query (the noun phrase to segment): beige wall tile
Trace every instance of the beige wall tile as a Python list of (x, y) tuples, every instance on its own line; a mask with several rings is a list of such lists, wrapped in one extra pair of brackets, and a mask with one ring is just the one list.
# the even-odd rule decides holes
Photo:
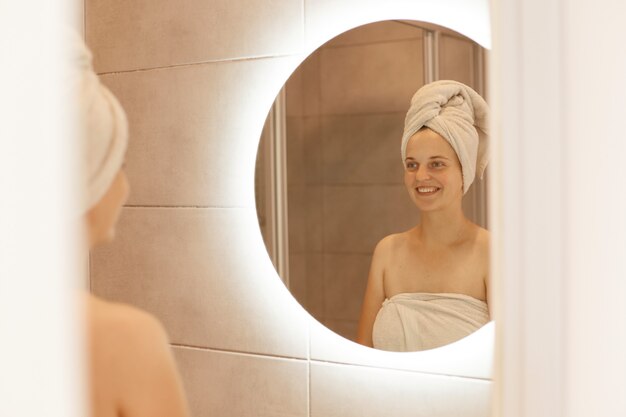
[(300, 304), (305, 308), (307, 297), (307, 259), (306, 254), (298, 253), (289, 253), (289, 291)]
[(455, 80), (463, 83), (477, 89), (474, 68), (474, 45), (471, 41), (460, 38), (456, 36), (443, 35), (440, 37), (439, 52), (439, 78)]
[(403, 132), (405, 112), (400, 113), (333, 116), (325, 116), (321, 118), (323, 143), (324, 162), (323, 169), (325, 184), (402, 184), (404, 171), (400, 154), (400, 145)]
[(320, 58), (321, 62), (321, 110), (323, 114), (343, 114), (393, 112), (406, 112), (413, 94), (423, 83), (423, 45), (421, 40), (408, 40), (347, 47), (322, 49)]
[(320, 117), (316, 116), (304, 117), (303, 124), (303, 145), (304, 153), (305, 183), (310, 184), (321, 185), (323, 181), (323, 139), (321, 131), (321, 122)]
[(403, 185), (373, 185), (371, 186), (326, 186), (324, 190), (324, 249), (328, 252), (333, 252), (371, 254), (378, 241), (388, 234), (404, 231), (414, 226), (419, 221), (419, 212), (410, 199)]
[(191, 414), (196, 417), (222, 416), (237, 417), (262, 416), (308, 416), (307, 402), (308, 370), (306, 361), (254, 356), (186, 348), (174, 347), (174, 354), (181, 372), (191, 409)]
[(95, 251), (92, 255), (92, 291), (105, 299), (133, 304), (154, 314), (164, 323), (173, 343), (194, 346), (295, 357), (307, 357), (307, 318), (277, 276), (264, 248), (254, 209), (178, 209), (128, 208), (123, 210), (116, 241)]
[(417, 27), (396, 21), (382, 21), (368, 24), (348, 31), (336, 37), (324, 45), (324, 47), (332, 47), (352, 45), (386, 41), (393, 41), (422, 38), (424, 32)]
[(285, 84), (285, 96), (286, 114), (287, 118), (294, 117), (301, 117), (303, 114), (303, 102), (305, 98), (304, 91), (303, 72), (302, 67), (306, 64), (302, 63), (298, 67), (291, 75)]
[(321, 111), (320, 104), (321, 106), (321, 92), (320, 88), (321, 82), (320, 50), (317, 50), (309, 55), (305, 61), (301, 65), (298, 70), (302, 72), (303, 103), (303, 115), (308, 116), (312, 116), (319, 115)]
[(373, 349), (352, 342), (340, 337), (326, 327), (318, 323), (311, 323), (310, 328), (311, 352), (311, 359), (327, 362), (410, 371), (439, 375), (456, 376), (477, 379), (488, 381), (492, 379), (494, 363), (494, 342), (495, 324), (492, 321), (477, 331), (457, 342), (435, 349), (417, 352), (391, 352)]
[(307, 252), (321, 252), (323, 248), (323, 231), (324, 219), (323, 214), (324, 197), (323, 186), (317, 186), (309, 185), (307, 188), (307, 203), (306, 208), (307, 212), (306, 223), (306, 246)]
[[(198, 65), (156, 70), (106, 75), (103, 80), (119, 98), (128, 115), (130, 128), (130, 139), (126, 168), (131, 186), (129, 205), (172, 206), (241, 206), (254, 207), (253, 181), (258, 142), (267, 113), (282, 83), (276, 72), (282, 73), (286, 79), (290, 72), (289, 67), (299, 60), (292, 57)], [(266, 79), (273, 73), (272, 82)]]
[(301, 253), (322, 250), (323, 229), (323, 195), (321, 186), (297, 185), (292, 185), (288, 187), (288, 219), (289, 249), (290, 253)]
[(304, 121), (302, 117), (293, 117), (291, 116), (286, 118), (286, 148), (287, 182), (289, 185), (302, 184), (306, 183), (306, 158), (309, 156), (304, 152), (303, 131), (303, 127)]
[(490, 415), (490, 402), (489, 397), (491, 385), (489, 381), (414, 373), (356, 366), (349, 366), (312, 362), (311, 367), (311, 417), (343, 417), (347, 416), (372, 417), (387, 416), (404, 417), (484, 417)]
[(354, 341), (356, 340), (358, 327), (358, 320), (341, 320), (325, 319), (324, 325), (337, 334), (349, 340)]
[(319, 321), (325, 320), (324, 312), (326, 303), (325, 296), (324, 268), (323, 255), (314, 253), (307, 253), (305, 254), (290, 254), (290, 292), (298, 302), (305, 310)]
[(326, 302), (325, 295), (324, 264), (323, 254), (318, 253), (307, 253), (307, 268), (306, 273), (307, 295), (306, 304), (303, 305), (307, 311), (319, 321), (324, 321), (325, 304)]
[(269, 251), (271, 247), (271, 236), (269, 228), (271, 209), (271, 195), (269, 195), (270, 184), (269, 161), (269, 156), (267, 150), (269, 130), (269, 125), (266, 120), (263, 129), (257, 150), (256, 160), (254, 186), (255, 196), (255, 205), (257, 212), (259, 223), (266, 248)]
[(308, 204), (308, 186), (304, 185), (297, 185), (293, 184), (288, 186), (288, 221), (289, 253), (304, 253), (307, 249), (307, 226)]
[(353, 254), (334, 254), (330, 253), (324, 255), (324, 263), (325, 315), (326, 320), (349, 320), (358, 321), (359, 317), (371, 262), (371, 255)]
[(86, 0), (87, 43), (94, 51), (95, 68), (99, 72), (122, 71), (237, 58), (279, 55), (299, 52), (303, 44), (303, 6), (301, 1), (281, 0), (266, 1), (250, 0), (214, 0), (210, 2), (195, 0), (182, 0), (175, 2), (160, 0), (140, 0), (130, 1), (114, 0), (104, 1)]

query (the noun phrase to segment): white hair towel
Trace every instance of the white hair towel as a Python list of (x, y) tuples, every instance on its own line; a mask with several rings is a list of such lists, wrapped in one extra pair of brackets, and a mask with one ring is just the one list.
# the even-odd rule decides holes
[(464, 194), (468, 191), (477, 173), (481, 179), (488, 162), (488, 118), (489, 110), (487, 104), (483, 98), (471, 88), (459, 82), (450, 80), (442, 80), (425, 85), (416, 92), (411, 101), (411, 105), (406, 116), (401, 148), (402, 162), (406, 160), (406, 150), (409, 139), (423, 127), (429, 128), (440, 135), (448, 141), (456, 153), (462, 167)]
[(83, 175), (81, 181), (83, 196), (81, 209), (84, 214), (99, 201), (107, 191), (123, 164), (128, 140), (128, 126), (126, 116), (123, 109), (118, 101), (110, 91), (101, 83), (92, 66), (92, 55), (81, 38), (77, 33), (73, 32), (68, 38), (71, 43), (71, 57), (72, 61), (71, 76), (71, 87), (74, 93), (78, 95), (78, 106), (75, 110), (78, 123), (79, 156)]

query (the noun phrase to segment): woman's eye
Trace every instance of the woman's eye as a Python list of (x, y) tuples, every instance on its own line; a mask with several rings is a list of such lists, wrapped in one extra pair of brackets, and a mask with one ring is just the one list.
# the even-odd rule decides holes
[(431, 166), (434, 168), (443, 167), (444, 165), (444, 163), (440, 161), (436, 161), (432, 162)]
[(407, 162), (406, 165), (406, 169), (408, 170), (412, 170), (416, 168), (417, 164), (413, 162)]

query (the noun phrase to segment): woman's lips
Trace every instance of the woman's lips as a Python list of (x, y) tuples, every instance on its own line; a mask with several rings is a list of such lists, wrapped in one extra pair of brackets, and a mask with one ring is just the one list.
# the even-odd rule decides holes
[(429, 196), (437, 193), (440, 189), (439, 187), (430, 186), (426, 187), (427, 186), (424, 186), (420, 187), (416, 187), (415, 189), (418, 195), (421, 196)]

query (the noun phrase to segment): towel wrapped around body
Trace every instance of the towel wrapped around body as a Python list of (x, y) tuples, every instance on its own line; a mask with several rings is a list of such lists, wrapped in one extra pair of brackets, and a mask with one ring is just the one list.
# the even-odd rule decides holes
[(418, 351), (436, 348), (457, 341), (479, 329), (490, 320), (487, 303), (464, 294), (446, 293), (402, 293), (385, 300), (377, 315), (373, 329), (373, 346), (378, 349), (392, 351)]

